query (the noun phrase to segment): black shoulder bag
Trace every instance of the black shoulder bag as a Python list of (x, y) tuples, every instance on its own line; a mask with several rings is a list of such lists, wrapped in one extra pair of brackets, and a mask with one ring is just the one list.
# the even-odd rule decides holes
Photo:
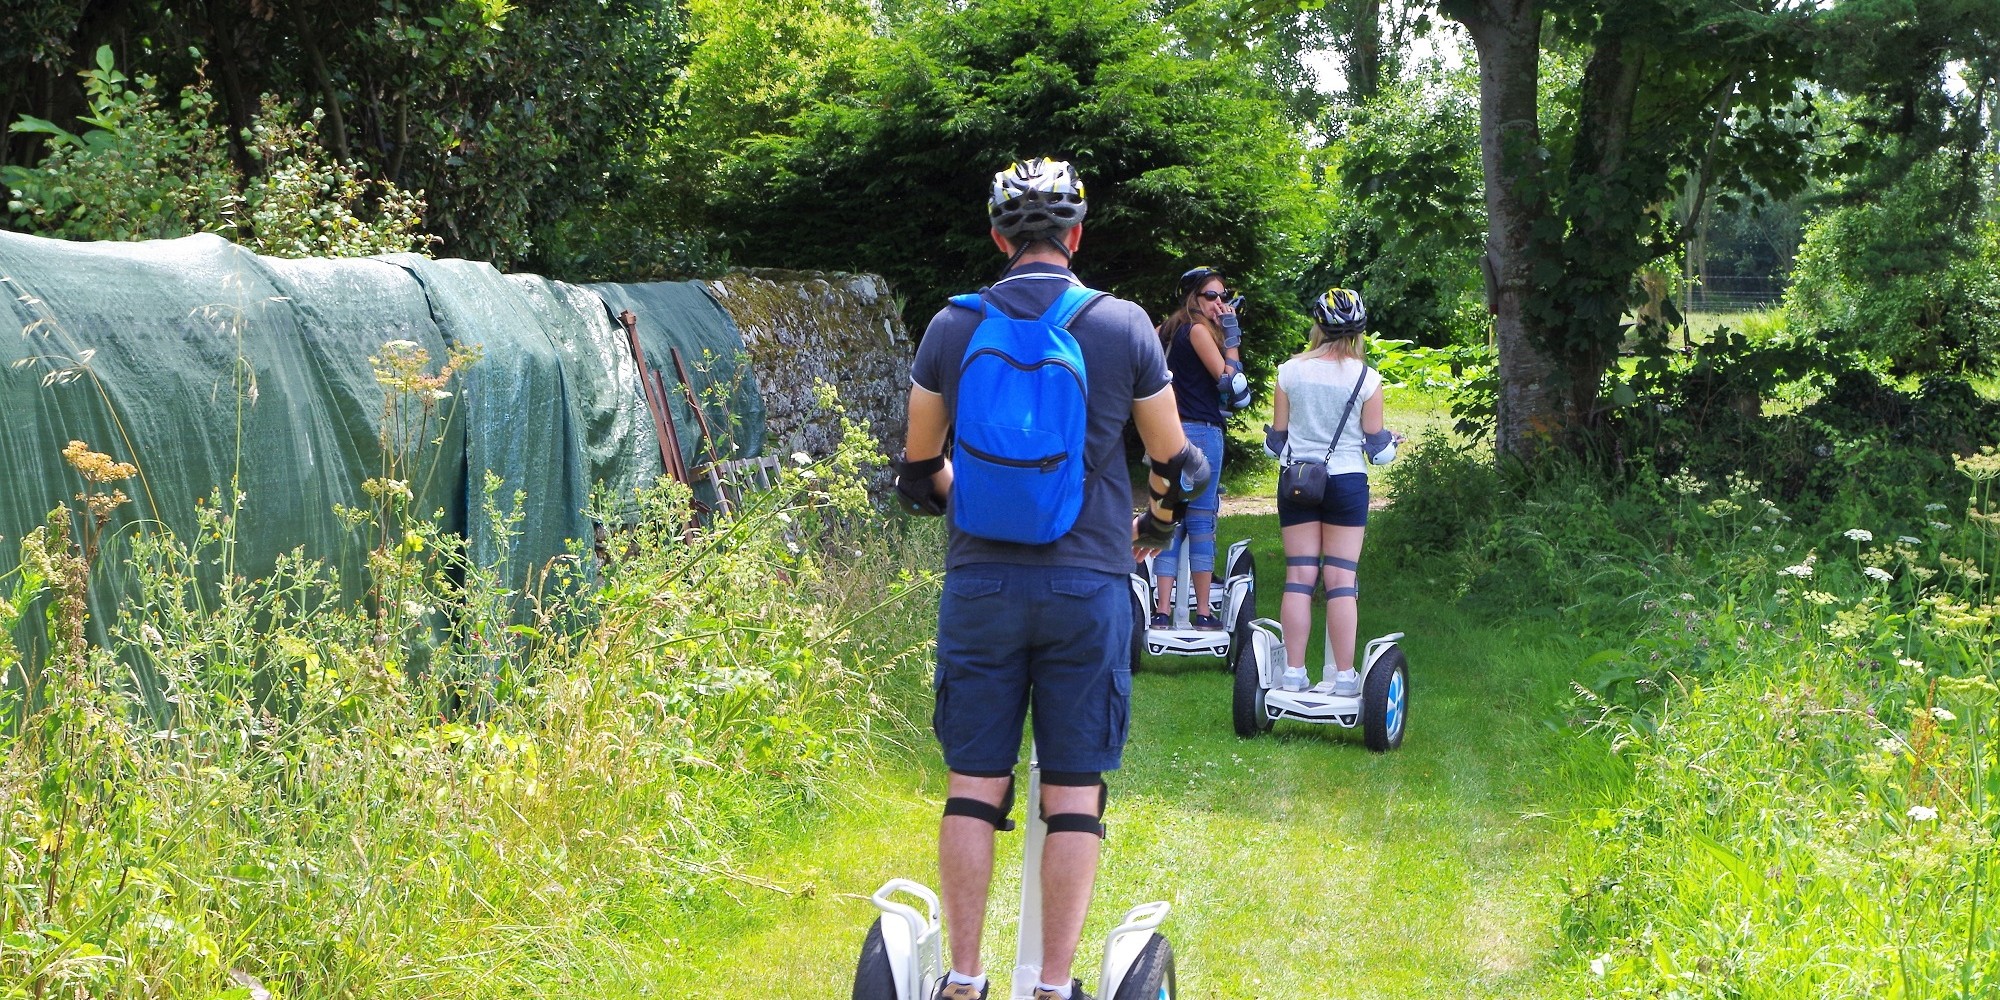
[[(1336, 427), (1326, 452), (1320, 460), (1285, 461), (1281, 466), (1277, 490), (1279, 500), (1300, 506), (1316, 507), (1321, 504), (1328, 476), (1327, 465), (1341, 437), (1368, 371), (1365, 363)], [(1290, 457), (1290, 443), (1286, 443), (1286, 456)]]

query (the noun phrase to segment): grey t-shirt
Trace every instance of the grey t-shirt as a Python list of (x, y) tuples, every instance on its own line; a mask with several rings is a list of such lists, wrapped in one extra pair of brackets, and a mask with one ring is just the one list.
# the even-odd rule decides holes
[[(1135, 400), (1151, 397), (1169, 387), (1169, 374), (1153, 326), (1141, 306), (1105, 294), (1088, 306), (1068, 327), (1082, 352), (1087, 383), (1084, 501), (1072, 530), (1054, 541), (1036, 546), (972, 537), (952, 526), (945, 568), (978, 563), (1072, 566), (1125, 574), (1132, 570), (1131, 539), (1132, 511), (1131, 486), (1124, 457), (1123, 430)], [(957, 413), (957, 388), (964, 351), (983, 314), (948, 305), (932, 318), (917, 351), (912, 378), (917, 386), (942, 395), (947, 414)], [(1041, 316), (1077, 278), (1068, 270), (1049, 264), (1023, 264), (982, 292), (988, 301), (1014, 318)]]

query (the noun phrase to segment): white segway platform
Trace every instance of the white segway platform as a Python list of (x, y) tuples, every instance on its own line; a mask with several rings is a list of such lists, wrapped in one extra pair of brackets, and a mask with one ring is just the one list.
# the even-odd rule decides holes
[[(1361, 663), (1361, 694), (1335, 695), (1329, 681), (1304, 691), (1286, 691), (1279, 685), (1286, 661), (1282, 624), (1266, 618), (1250, 622), (1250, 640), (1239, 647), (1232, 666), (1235, 677), (1231, 714), (1238, 736), (1249, 737), (1268, 731), (1280, 719), (1362, 729), (1367, 748), (1381, 753), (1401, 747), (1407, 719), (1409, 686), (1407, 662), (1398, 643), (1405, 633), (1395, 632), (1368, 641)], [(1325, 669), (1330, 675), (1333, 661), (1330, 651), (1325, 658)]]
[(1220, 564), (1227, 572), (1213, 574), (1208, 603), (1226, 627), (1219, 631), (1200, 630), (1191, 626), (1194, 607), (1187, 544), (1180, 545), (1172, 603), (1172, 626), (1152, 629), (1150, 622), (1158, 576), (1155, 557), (1138, 562), (1131, 577), (1135, 608), (1133, 661), (1136, 667), (1141, 650), (1152, 655), (1219, 657), (1223, 669), (1228, 669), (1235, 649), (1247, 640), (1250, 623), (1255, 616), (1255, 566), (1248, 539), (1233, 543)]
[[(901, 877), (884, 883), (870, 898), (880, 913), (864, 941), (852, 992), (853, 1000), (931, 1000), (948, 968), (939, 898), (928, 887)], [(1106, 938), (1096, 995), (1107, 1000), (1174, 1000), (1178, 995), (1171, 945), (1157, 930), (1170, 911), (1170, 904), (1161, 900), (1132, 907)], [(1041, 856), (1048, 829), (1041, 818), (1039, 765), (1031, 755), (1027, 791), (1021, 903), (1016, 962), (1009, 978), (989, 968), (990, 1000), (1030, 1000), (1041, 971)]]

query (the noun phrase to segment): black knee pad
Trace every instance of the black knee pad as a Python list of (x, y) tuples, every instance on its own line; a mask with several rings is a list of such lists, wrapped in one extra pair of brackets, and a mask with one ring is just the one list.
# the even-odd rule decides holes
[(1108, 785), (1103, 781), (1102, 772), (1043, 771), (1040, 777), (1045, 785), (1072, 787), (1096, 786), (1099, 790), (1099, 800), (1096, 814), (1068, 813), (1049, 815), (1044, 812), (1043, 819), (1049, 833), (1070, 832), (1092, 834), (1102, 839), (1107, 833), (1102, 817), (1108, 798)]
[(999, 832), (1012, 831), (1016, 825), (1010, 816), (1016, 790), (1012, 772), (1002, 774), (996, 773), (966, 774), (971, 777), (1005, 777), (1009, 779), (1006, 791), (1000, 804), (996, 806), (978, 799), (966, 797), (947, 797), (943, 810), (944, 816), (962, 816), (988, 822)]

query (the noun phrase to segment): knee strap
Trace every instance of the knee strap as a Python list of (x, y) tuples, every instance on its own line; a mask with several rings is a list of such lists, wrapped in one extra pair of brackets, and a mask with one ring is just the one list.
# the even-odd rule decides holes
[(1108, 800), (1108, 785), (1103, 781), (1102, 772), (1080, 772), (1046, 771), (1041, 774), (1042, 783), (1053, 786), (1084, 787), (1095, 785), (1099, 790), (1098, 814), (1066, 813), (1042, 816), (1047, 830), (1051, 834), (1064, 832), (1093, 834), (1101, 839), (1106, 836), (1106, 828), (1101, 818)]
[(1283, 592), (1289, 594), (1302, 594), (1310, 597), (1316, 593), (1315, 584), (1286, 582), (1283, 586)]
[(1328, 566), (1358, 573), (1358, 561), (1332, 556), (1326, 556), (1323, 561)]
[(1319, 556), (1287, 556), (1285, 561), (1286, 567), (1309, 567), (1318, 568), (1322, 562)]
[[(962, 816), (987, 822), (1000, 832), (1015, 830), (1015, 823), (1009, 818), (1014, 799), (1015, 785), (1009, 772), (1009, 782), (1001, 803), (997, 806), (978, 799), (966, 797), (951, 797), (946, 800), (943, 811), (944, 816)], [(976, 777), (998, 777), (1002, 775), (969, 775)]]
[(1342, 598), (1355, 598), (1358, 602), (1358, 588), (1351, 586), (1333, 588), (1328, 590), (1326, 598), (1328, 602)]

